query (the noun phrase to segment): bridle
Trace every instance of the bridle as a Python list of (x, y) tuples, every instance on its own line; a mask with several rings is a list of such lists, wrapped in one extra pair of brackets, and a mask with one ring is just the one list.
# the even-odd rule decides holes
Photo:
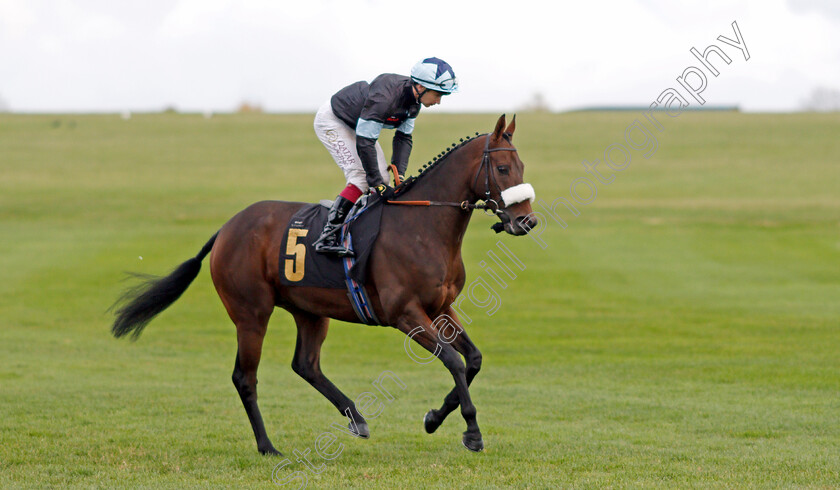
[(491, 191), (490, 188), (490, 182), (491, 176), (496, 187), (499, 188), (495, 175), (492, 171), (490, 159), (490, 153), (500, 151), (517, 151), (515, 147), (505, 148), (501, 147), (489, 149), (490, 139), (490, 134), (486, 135), (482, 159), (482, 162), (476, 175), (473, 182), (474, 189), (482, 170), (485, 169), (485, 196), (482, 208), (486, 211), (490, 208), (488, 203), (492, 203), (495, 209), (491, 209), (491, 214), (501, 214), (501, 209), (496, 201), (490, 198)]
[(422, 206), (454, 206), (466, 211), (478, 209), (484, 210), (486, 214), (493, 215), (498, 215), (504, 219), (504, 215), (503, 210), (506, 208), (501, 208), (498, 203), (490, 197), (491, 193), (490, 180), (492, 175), (493, 182), (498, 187), (498, 183), (492, 170), (490, 159), (490, 153), (500, 151), (518, 151), (513, 147), (507, 148), (503, 147), (489, 148), (491, 135), (489, 132), (485, 138), (485, 142), (482, 159), (481, 163), (473, 181), (473, 188), (478, 183), (478, 179), (484, 169), (485, 173), (485, 189), (484, 198), (482, 203), (473, 202), (466, 200), (461, 202), (429, 201), (400, 201), (388, 200), (386, 204)]

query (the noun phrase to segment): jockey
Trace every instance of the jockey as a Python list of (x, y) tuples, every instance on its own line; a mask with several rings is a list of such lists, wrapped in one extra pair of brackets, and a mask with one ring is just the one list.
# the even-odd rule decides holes
[(413, 66), (410, 77), (394, 74), (381, 74), (370, 83), (359, 81), (340, 90), (319, 108), (314, 121), (315, 132), (344, 173), (347, 184), (332, 205), (324, 228), (316, 243), (316, 251), (346, 256), (353, 253), (340, 243), (340, 229), (350, 209), (362, 194), (372, 189), (385, 198), (393, 197), (393, 188), (389, 186), (388, 167), (381, 147), (377, 140), (382, 129), (396, 129), (393, 139), (391, 163), (396, 167), (401, 181), (406, 171), (412, 146), (412, 134), (416, 118), (422, 106), (429, 107), (440, 103), (442, 96), (456, 92), (458, 88), (453, 69), (445, 61), (433, 57), (422, 60)]

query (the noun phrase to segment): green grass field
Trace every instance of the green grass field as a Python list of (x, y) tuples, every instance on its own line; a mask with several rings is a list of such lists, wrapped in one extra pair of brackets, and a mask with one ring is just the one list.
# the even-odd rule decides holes
[[(407, 384), (370, 424), (370, 441), (338, 435), (344, 449), (338, 458), (325, 462), (313, 454), (316, 438), (343, 417), (290, 368), (296, 333), (290, 315), (278, 309), (269, 326), (260, 371), (260, 403), (272, 442), (292, 460), (279, 477), (305, 472), (309, 488), (661, 487), (680, 488), (840, 487), (840, 162), (839, 115), (749, 115), (734, 113), (685, 113), (676, 119), (662, 115), (656, 154), (647, 160), (634, 150), (632, 163), (574, 217), (562, 208), (568, 229), (549, 221), (542, 234), (544, 250), (531, 238), (492, 234), (492, 218), (475, 214), (463, 248), (469, 281), (486, 274), (478, 264), (501, 239), (527, 266), (499, 295), (503, 304), (492, 317), (466, 301), (463, 309), (474, 321), (466, 328), (484, 355), (484, 365), (471, 390), (486, 443), (485, 453), (468, 453), (459, 442), (465, 424), (457, 411), (433, 436), (423, 433), (422, 414), (439, 403), (454, 383), (440, 362), (421, 366), (408, 358), (397, 330), (335, 323), (321, 355), (324, 372), (351, 398), (372, 389), (371, 382), (388, 369)], [(125, 286), (123, 271), (162, 274), (193, 255), (228, 218), (253, 201), (269, 199), (314, 201), (335, 196), (343, 177), (313, 134), (310, 115), (171, 115), (33, 116), (0, 114), (0, 487), (273, 486), (272, 472), (280, 460), (259, 455), (244, 411), (230, 379), (236, 348), (235, 331), (215, 293), (206, 267), (186, 294), (147, 328), (137, 343), (111, 338), (108, 308)], [(515, 140), (539, 199), (569, 198), (570, 183), (587, 175), (579, 162), (599, 159), (640, 113), (576, 113), (559, 115), (519, 114)], [(491, 130), (498, 115), (425, 114), (417, 127), (412, 170), (464, 135)], [(296, 461), (293, 452), (310, 449), (313, 462), (325, 465), (318, 475)]]

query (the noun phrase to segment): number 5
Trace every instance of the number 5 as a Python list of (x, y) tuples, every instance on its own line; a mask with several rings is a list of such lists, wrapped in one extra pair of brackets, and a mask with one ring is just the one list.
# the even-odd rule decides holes
[(305, 244), (296, 242), (298, 238), (306, 237), (308, 233), (308, 229), (299, 229), (293, 228), (289, 230), (286, 251), (286, 255), (292, 255), (295, 259), (286, 259), (285, 264), (285, 275), (288, 280), (292, 282), (296, 282), (303, 279), (305, 272), (304, 268), (305, 262), (306, 249)]

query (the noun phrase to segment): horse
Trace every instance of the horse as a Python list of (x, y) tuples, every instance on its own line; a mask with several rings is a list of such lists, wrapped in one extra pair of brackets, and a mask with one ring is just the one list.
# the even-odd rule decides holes
[[(461, 441), (469, 451), (482, 451), (484, 444), (468, 388), (481, 367), (482, 354), (465, 332), (452, 305), (464, 286), (466, 275), (461, 253), (462, 241), (474, 209), (483, 209), (501, 218), (492, 229), (520, 237), (538, 225), (529, 202), (534, 199), (532, 186), (523, 182), (524, 165), (512, 143), (516, 116), (506, 128), (504, 115), (500, 116), (493, 132), (466, 138), (432, 161), (415, 177), (408, 179), (382, 210), (379, 234), (371, 251), (364, 286), (380, 324), (398, 329), (438, 357), (454, 378), (455, 386), (444, 398), (441, 408), (430, 410), (424, 417), (424, 430), (431, 435), (459, 405), (467, 427)], [(333, 404), (339, 413), (350, 419), (349, 426), (354, 435), (365, 439), (371, 435), (365, 419), (353, 403), (320, 370), (320, 350), (328, 332), (329, 318), (361, 324), (345, 290), (313, 287), (291, 287), (281, 284), (280, 255), (287, 223), (305, 203), (262, 200), (237, 213), (213, 235), (196, 256), (184, 262), (165, 277), (147, 276), (139, 285), (125, 292), (113, 307), (116, 317), (110, 331), (117, 339), (131, 333), (135, 341), (147, 324), (159, 313), (176, 301), (197, 276), (203, 259), (210, 253), (210, 274), (218, 294), (236, 328), (238, 346), (232, 378), (249, 419), (260, 454), (282, 455), (269, 440), (257, 401), (257, 372), (269, 318), (277, 306), (290, 312), (297, 326), (297, 340), (291, 368)], [(441, 323), (436, 320), (445, 316), (458, 332), (451, 342), (439, 342)]]

